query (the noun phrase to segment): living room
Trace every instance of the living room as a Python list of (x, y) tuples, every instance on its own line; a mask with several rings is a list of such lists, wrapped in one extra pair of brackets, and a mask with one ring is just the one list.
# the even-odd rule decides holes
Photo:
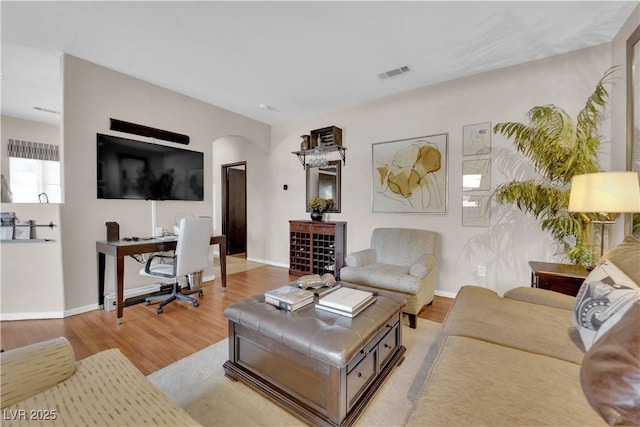
[[(62, 127), (64, 204), (47, 206), (12, 204), (17, 216), (60, 225), (53, 230), (55, 242), (44, 245), (16, 246), (3, 250), (3, 288), (10, 285), (12, 292), (3, 292), (2, 319), (37, 318), (39, 312), (58, 317), (95, 309), (95, 288), (86, 281), (96, 275), (95, 241), (105, 239), (105, 222), (117, 221), (123, 236), (148, 235), (151, 225), (151, 203), (142, 201), (108, 201), (95, 199), (95, 133), (109, 133), (109, 118), (114, 117), (191, 135), (192, 142), (189, 148), (205, 152), (205, 196), (203, 202), (158, 202), (156, 225), (171, 228), (176, 212), (186, 211), (214, 217), (214, 231), (221, 231), (220, 165), (248, 161), (248, 260), (288, 267), (287, 220), (306, 218), (304, 172), (292, 152), (299, 148), (301, 134), (334, 124), (343, 130), (347, 158), (342, 170), (342, 213), (328, 215), (326, 219), (347, 221), (347, 251), (367, 247), (372, 228), (395, 225), (431, 229), (443, 234), (437, 293), (452, 297), (463, 284), (477, 283), (503, 293), (512, 287), (529, 283), (529, 260), (561, 260), (556, 247), (534, 220), (511, 206), (494, 205), (490, 228), (462, 227), (461, 215), (462, 187), (461, 133), (464, 125), (486, 122), (523, 121), (531, 106), (554, 103), (575, 115), (605, 71), (613, 65), (626, 63), (624, 44), (639, 14), (637, 8), (610, 43), (416, 89), (349, 107), (271, 126), (69, 55), (62, 55), (63, 102)], [(371, 212), (371, 144), (428, 135), (448, 132), (448, 207), (445, 215), (386, 214)], [(626, 169), (625, 110), (625, 86), (619, 69), (616, 84), (611, 85), (607, 119), (599, 130), (603, 135), (599, 161), (604, 170)], [(511, 142), (499, 135), (493, 135), (491, 188), (509, 180), (534, 173), (513, 151)], [(136, 262), (127, 260), (125, 282), (127, 287), (139, 286), (145, 280), (138, 277)], [(27, 273), (18, 261), (35, 256), (48, 267)], [(615, 228), (616, 241), (621, 241), (623, 224)], [(486, 277), (477, 276), (477, 266), (486, 266)], [(111, 270), (107, 265), (107, 283), (112, 283)], [(29, 289), (23, 296), (16, 289)], [(36, 302), (30, 295), (43, 295)]]
[[(62, 318), (97, 310), (95, 242), (105, 238), (105, 222), (119, 222), (121, 236), (148, 236), (153, 222), (167, 229), (174, 225), (176, 211), (213, 217), (214, 232), (221, 232), (221, 166), (237, 162), (247, 161), (248, 240), (247, 259), (286, 270), (288, 266), (288, 220), (310, 218), (305, 205), (304, 171), (293, 152), (300, 148), (300, 135), (328, 126), (341, 127), (347, 156), (342, 169), (342, 212), (325, 215), (327, 221), (347, 221), (347, 252), (368, 247), (373, 228), (398, 226), (438, 231), (441, 237), (436, 295), (453, 298), (464, 285), (475, 284), (502, 293), (530, 283), (529, 260), (562, 262), (557, 246), (537, 222), (514, 207), (493, 203), (490, 227), (469, 227), (462, 225), (462, 132), (465, 125), (488, 122), (525, 121), (527, 111), (535, 105), (556, 104), (575, 116), (604, 73), (613, 65), (624, 65), (616, 71), (604, 122), (599, 130), (603, 136), (599, 159), (602, 170), (625, 170), (627, 161), (625, 67), (627, 38), (640, 24), (640, 9), (637, 5), (609, 42), (393, 94), (382, 93), (375, 99), (274, 124), (269, 124), (168, 89), (67, 53), (60, 55), (62, 103), (59, 127), (62, 161), (64, 202), (60, 204), (3, 204), (2, 211), (14, 211), (18, 217), (57, 225), (52, 229), (37, 232), (53, 241), (45, 243), (2, 245), (0, 320)], [(150, 201), (106, 200), (96, 199), (95, 133), (118, 134), (109, 130), (111, 117), (190, 135), (190, 149), (205, 153), (205, 192), (203, 202), (158, 202), (153, 214)], [(444, 133), (448, 134), (447, 166), (447, 205), (445, 214), (372, 213), (372, 144)], [(511, 141), (495, 133), (491, 140), (491, 190), (512, 179), (534, 176), (534, 171), (514, 150)], [(6, 150), (7, 138), (26, 140), (38, 138), (24, 129), (18, 119), (2, 116), (2, 151)], [(139, 264), (128, 259), (125, 266), (125, 287), (132, 288), (149, 282), (138, 275)], [(614, 242), (622, 241), (625, 221), (621, 217), (614, 229)], [(113, 264), (107, 264), (106, 291), (113, 291)], [(3, 23), (10, 18), (3, 2)], [(478, 266), (485, 267), (486, 275), (479, 275)], [(41, 22), (46, 32), (51, 24)], [(3, 155), (2, 171), (7, 170)]]

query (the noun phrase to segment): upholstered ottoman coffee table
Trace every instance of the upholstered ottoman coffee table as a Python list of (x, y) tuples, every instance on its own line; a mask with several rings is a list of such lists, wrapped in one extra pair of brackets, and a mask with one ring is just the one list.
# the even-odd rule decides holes
[(229, 321), (229, 359), (224, 365), (226, 376), (243, 382), (300, 418), (314, 425), (344, 426), (353, 424), (394, 367), (403, 359), (401, 309), (406, 301), (393, 294), (379, 293), (374, 303), (353, 319), (317, 309), (313, 303), (292, 313), (265, 303), (263, 294), (231, 304), (224, 312)]

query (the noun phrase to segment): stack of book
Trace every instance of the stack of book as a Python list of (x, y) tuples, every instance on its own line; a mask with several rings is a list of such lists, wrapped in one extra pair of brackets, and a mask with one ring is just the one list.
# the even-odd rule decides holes
[(373, 293), (356, 289), (341, 287), (328, 295), (319, 299), (315, 307), (322, 310), (352, 318), (359, 314), (376, 300), (376, 297)]
[(314, 296), (313, 292), (292, 286), (286, 285), (279, 288), (265, 292), (264, 296), (266, 303), (270, 304), (282, 309), (290, 311), (294, 311), (312, 303)]

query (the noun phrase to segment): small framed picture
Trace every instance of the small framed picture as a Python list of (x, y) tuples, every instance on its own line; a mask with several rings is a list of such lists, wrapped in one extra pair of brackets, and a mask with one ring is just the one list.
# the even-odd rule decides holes
[(469, 160), (463, 161), (463, 191), (485, 191), (491, 189), (491, 159), (477, 159), (475, 160)]
[(463, 126), (463, 155), (465, 156), (487, 154), (491, 153), (491, 123), (489, 122), (482, 123)]
[(464, 195), (462, 205), (462, 226), (483, 227), (490, 227), (491, 219), (491, 202), (490, 195)]

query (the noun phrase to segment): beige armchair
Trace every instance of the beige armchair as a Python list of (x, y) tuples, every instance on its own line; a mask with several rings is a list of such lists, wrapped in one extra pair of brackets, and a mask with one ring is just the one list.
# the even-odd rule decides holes
[(409, 315), (410, 327), (415, 328), (417, 324), (417, 315), (426, 304), (431, 304), (434, 296), (435, 284), (435, 272), (439, 235), (434, 232), (426, 230), (399, 228), (378, 228), (373, 231), (370, 248), (349, 254), (345, 260), (346, 266), (339, 271), (341, 280), (387, 291), (402, 295), (408, 301), (403, 311)]

